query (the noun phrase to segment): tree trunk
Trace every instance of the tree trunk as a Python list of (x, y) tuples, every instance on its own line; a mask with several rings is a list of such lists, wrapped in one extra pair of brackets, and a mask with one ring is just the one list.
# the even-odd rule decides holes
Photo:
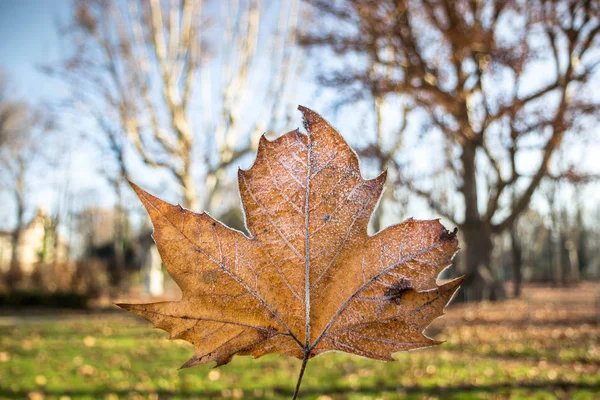
[(560, 236), (558, 232), (553, 231), (551, 234), (550, 244), (551, 248), (551, 254), (552, 276), (552, 281), (555, 287), (559, 287), (561, 285), (562, 277), (562, 253), (560, 247)]
[(371, 218), (371, 225), (373, 234), (377, 233), (381, 230), (383, 213), (383, 198), (382, 200), (378, 206), (375, 210)]
[(7, 286), (11, 289), (15, 289), (18, 284), (21, 280), (23, 275), (20, 263), (19, 257), (19, 253), (18, 249), (21, 235), (21, 227), (19, 226), (12, 232), (11, 243), (11, 259), (9, 268), (6, 274), (5, 279)]
[(114, 210), (113, 223), (114, 229), (113, 236), (114, 266), (115, 268), (112, 285), (118, 286), (126, 275), (125, 270), (124, 238), (124, 213), (121, 186), (122, 179), (115, 182), (115, 190), (117, 197), (117, 202)]
[(198, 209), (200, 206), (198, 203), (198, 196), (196, 192), (192, 177), (190, 172), (187, 169), (182, 175), (180, 180), (183, 188), (183, 199), (184, 203), (183, 206), (191, 211), (198, 212), (203, 211)]
[(465, 221), (462, 227), (463, 236), (466, 247), (463, 253), (465, 258), (467, 277), (463, 285), (462, 295), (464, 301), (499, 300), (505, 297), (502, 285), (491, 267), (491, 258), (493, 247), (491, 226), (482, 221), (478, 208), (478, 197), (475, 162), (477, 146), (476, 142), (468, 142), (464, 144), (461, 156), (461, 162), (463, 166), (463, 180), (461, 189), (465, 203)]
[(371, 218), (371, 228), (373, 229), (372, 233), (375, 234), (379, 232), (385, 225), (384, 217), (385, 215), (385, 206), (386, 198), (390, 198), (393, 194), (393, 187), (390, 186), (386, 188), (382, 195), (377, 207), (375, 209)]
[(568, 275), (569, 284), (578, 283), (580, 280), (580, 275), (578, 255), (577, 247), (573, 238), (569, 237), (566, 241), (566, 254), (567, 254), (569, 270)]
[[(21, 280), (23, 276), (23, 272), (21, 268), (19, 256), (19, 248), (23, 227), (24, 211), (24, 188), (23, 173), (20, 173), (17, 178), (16, 190), (14, 192), (17, 207), (16, 218), (16, 225), (11, 238), (11, 259), (9, 268), (5, 279), (9, 288), (15, 288)], [(21, 168), (20, 172), (24, 172), (24, 168)]]
[(513, 292), (513, 298), (519, 298), (521, 294), (522, 274), (522, 249), (516, 228), (514, 224), (510, 232), (511, 240), (512, 263), (513, 265), (513, 279), (514, 283)]
[(583, 222), (582, 211), (581, 205), (579, 205), (577, 213), (576, 226), (578, 227), (577, 250), (577, 254), (578, 266), (579, 274), (585, 274), (588, 264), (588, 255), (587, 251), (588, 243), (588, 237), (586, 228)]
[(505, 298), (505, 292), (501, 281), (497, 276), (491, 265), (491, 258), (493, 245), (490, 228), (481, 222), (476, 224), (466, 225), (463, 228), (463, 239), (465, 243), (465, 249), (463, 250), (466, 266), (467, 277), (462, 287), (462, 301), (481, 301), (485, 300), (494, 301), (500, 300)]
[(557, 248), (559, 264), (560, 278), (560, 285), (565, 288), (568, 284), (568, 279), (569, 281), (568, 274), (569, 269), (568, 266), (568, 258), (566, 250), (566, 240), (564, 232), (562, 227), (559, 232), (558, 239)]

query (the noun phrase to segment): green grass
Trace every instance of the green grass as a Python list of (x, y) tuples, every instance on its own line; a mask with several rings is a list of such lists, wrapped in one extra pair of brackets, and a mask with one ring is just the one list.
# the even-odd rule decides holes
[[(246, 357), (235, 357), (231, 363), (218, 369), (203, 366), (182, 370), (176, 369), (194, 353), (191, 346), (184, 342), (168, 340), (165, 332), (151, 328), (150, 324), (122, 313), (89, 315), (84, 317), (59, 317), (40, 319), (6, 319), (0, 326), (0, 399), (119, 399), (290, 398), (300, 364), (298, 360), (272, 355), (256, 360)], [(448, 312), (457, 316), (437, 321), (433, 331), (447, 342), (437, 348), (397, 354), (397, 362), (385, 363), (339, 353), (330, 353), (310, 360), (301, 391), (302, 399), (581, 399), (600, 399), (600, 328), (590, 323), (561, 321), (524, 327), (518, 324), (465, 322), (460, 318), (461, 310)]]

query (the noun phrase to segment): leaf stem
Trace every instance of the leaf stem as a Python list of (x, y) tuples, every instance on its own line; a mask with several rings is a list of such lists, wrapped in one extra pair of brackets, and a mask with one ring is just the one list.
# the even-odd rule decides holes
[(292, 400), (296, 400), (298, 395), (302, 380), (307, 364), (309, 357), (309, 352), (305, 351), (303, 360), (299, 374)]

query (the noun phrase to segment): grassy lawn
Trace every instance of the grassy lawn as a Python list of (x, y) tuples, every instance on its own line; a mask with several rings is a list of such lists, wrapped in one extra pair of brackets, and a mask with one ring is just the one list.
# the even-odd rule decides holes
[[(329, 353), (309, 362), (302, 389), (303, 399), (540, 399), (600, 399), (600, 330), (595, 307), (600, 285), (587, 283), (578, 288), (555, 290), (527, 287), (525, 299), (494, 304), (452, 306), (430, 329), (429, 334), (447, 342), (436, 348), (399, 354), (395, 363), (379, 362), (339, 353)], [(300, 364), (299, 360), (270, 356), (257, 360), (237, 356), (230, 364), (218, 369), (202, 366), (184, 370), (176, 369), (192, 355), (192, 347), (184, 342), (168, 340), (165, 332), (153, 329), (149, 323), (120, 312), (83, 315), (29, 316), (25, 310), (21, 315), (0, 317), (0, 399), (119, 399), (290, 398)]]

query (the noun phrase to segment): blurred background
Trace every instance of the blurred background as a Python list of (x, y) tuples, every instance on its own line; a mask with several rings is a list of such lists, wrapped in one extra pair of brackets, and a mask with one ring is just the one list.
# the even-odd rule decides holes
[(373, 177), (388, 169), (387, 189), (371, 222), (371, 233), (410, 217), (422, 219), (440, 218), (447, 228), (458, 227), (461, 250), (444, 278), (469, 274), (446, 316), (429, 327), (428, 335), (447, 342), (435, 349), (399, 354), (397, 363), (382, 363), (340, 354), (327, 354), (310, 362), (304, 384), (305, 399), (483, 398), (600, 398), (600, 27), (600, 3), (595, 0), (384, 0), (380, 1), (158, 0), (5, 0), (0, 3), (0, 293), (0, 398), (290, 398), (300, 363), (272, 355), (258, 361), (240, 357), (216, 371), (204, 366), (177, 372), (193, 351), (188, 344), (168, 341), (167, 334), (115, 308), (113, 302), (179, 298), (180, 292), (163, 268), (150, 236), (151, 226), (127, 179), (170, 202), (198, 211), (205, 210), (231, 227), (245, 230), (236, 181), (238, 167), (247, 168), (253, 163), (260, 134), (273, 138), (302, 125), (298, 103), (316, 110), (334, 125), (359, 154), (364, 177)]

